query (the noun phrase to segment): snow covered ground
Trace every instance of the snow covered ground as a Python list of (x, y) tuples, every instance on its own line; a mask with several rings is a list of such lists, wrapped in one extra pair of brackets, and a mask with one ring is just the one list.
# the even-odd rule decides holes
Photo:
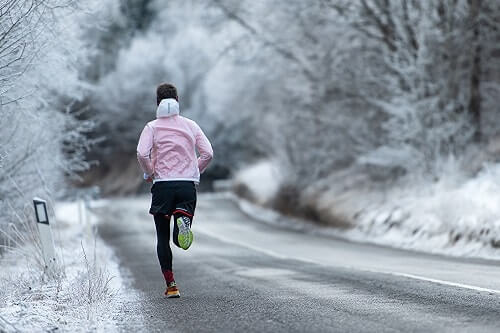
[[(296, 228), (330, 234), (351, 240), (378, 244), (426, 252), (458, 256), (500, 259), (500, 165), (492, 165), (484, 168), (475, 178), (469, 179), (458, 173), (451, 172), (442, 176), (438, 182), (414, 181), (400, 184), (385, 191), (373, 189), (352, 189), (341, 190), (334, 185), (314, 197), (317, 210), (348, 222), (352, 227), (345, 229), (326, 227), (320, 227), (307, 221), (283, 216), (269, 209), (264, 209), (249, 202), (235, 197), (244, 211), (267, 222), (291, 225)], [(268, 174), (273, 168), (270, 162), (260, 162), (257, 167), (242, 171), (236, 175), (235, 182), (246, 186), (253, 191), (253, 197), (262, 198), (271, 198), (278, 185)], [(267, 169), (267, 172), (253, 172), (257, 169)], [(265, 200), (256, 202), (262, 204)]]
[(79, 222), (79, 211), (76, 203), (60, 203), (55, 206), (56, 218), (53, 224), (53, 233), (60, 266), (59, 275), (49, 278), (41, 272), (32, 244), (27, 244), (9, 251), (1, 258), (0, 285), (0, 332), (47, 332), (52, 331), (75, 332), (108, 332), (119, 331), (120, 323), (125, 319), (139, 322), (143, 319), (136, 307), (138, 297), (128, 285), (125, 271), (119, 268), (112, 250), (91, 232), (97, 220), (92, 214), (88, 215), (89, 224)]
[(235, 177), (235, 183), (244, 184), (249, 191), (255, 202), (262, 205), (272, 200), (278, 190), (281, 179), (277, 169), (274, 163), (270, 161), (263, 160), (255, 164), (243, 169), (236, 173)]

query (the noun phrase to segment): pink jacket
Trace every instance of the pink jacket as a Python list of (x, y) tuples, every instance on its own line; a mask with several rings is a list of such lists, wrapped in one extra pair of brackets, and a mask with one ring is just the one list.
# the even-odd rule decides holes
[[(199, 126), (193, 121), (179, 115), (179, 103), (174, 99), (163, 99), (158, 107), (157, 112), (157, 119), (150, 122), (146, 125), (141, 134), (137, 148), (137, 156), (140, 165), (145, 174), (152, 177), (154, 182), (162, 181), (185, 180), (199, 182), (201, 173), (206, 169), (213, 156), (213, 151), (209, 141)], [(199, 156), (197, 159), (196, 148), (198, 149)]]

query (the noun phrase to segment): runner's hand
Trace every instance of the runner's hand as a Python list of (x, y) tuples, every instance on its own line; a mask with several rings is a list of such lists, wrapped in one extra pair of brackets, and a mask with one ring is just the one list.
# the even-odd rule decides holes
[(143, 179), (148, 183), (152, 183), (153, 181), (152, 176), (149, 175), (145, 173), (143, 175)]

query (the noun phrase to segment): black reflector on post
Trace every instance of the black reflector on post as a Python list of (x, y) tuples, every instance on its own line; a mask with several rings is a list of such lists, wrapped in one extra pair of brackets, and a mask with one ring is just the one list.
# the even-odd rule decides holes
[(49, 220), (47, 212), (46, 201), (38, 198), (34, 198), (33, 200), (34, 204), (37, 222), (40, 223), (49, 224)]

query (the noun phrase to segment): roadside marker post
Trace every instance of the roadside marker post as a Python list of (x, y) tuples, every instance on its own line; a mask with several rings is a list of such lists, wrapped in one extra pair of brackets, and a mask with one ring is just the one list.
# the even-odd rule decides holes
[(78, 212), (78, 216), (79, 224), (82, 224), (84, 219), (83, 216), (84, 212), (83, 209), (83, 203), (81, 199), (78, 199), (77, 202)]
[(47, 213), (47, 203), (45, 200), (38, 198), (33, 198), (38, 228), (40, 236), (41, 245), (46, 267), (51, 269), (55, 266), (56, 262), (56, 257), (54, 243), (48, 214)]
[(93, 234), (90, 212), (90, 201), (87, 196), (83, 196), (77, 200), (78, 214), (79, 218), (78, 218), (80, 226), (81, 225), (83, 225), (85, 235), (88, 241), (90, 241), (93, 237), (92, 238)]
[(87, 238), (89, 241), (93, 239), (92, 235), (93, 236), (90, 212), (90, 204), (89, 200), (86, 196), (82, 202), (83, 213), (84, 211), (83, 217), (85, 225), (85, 230)]

